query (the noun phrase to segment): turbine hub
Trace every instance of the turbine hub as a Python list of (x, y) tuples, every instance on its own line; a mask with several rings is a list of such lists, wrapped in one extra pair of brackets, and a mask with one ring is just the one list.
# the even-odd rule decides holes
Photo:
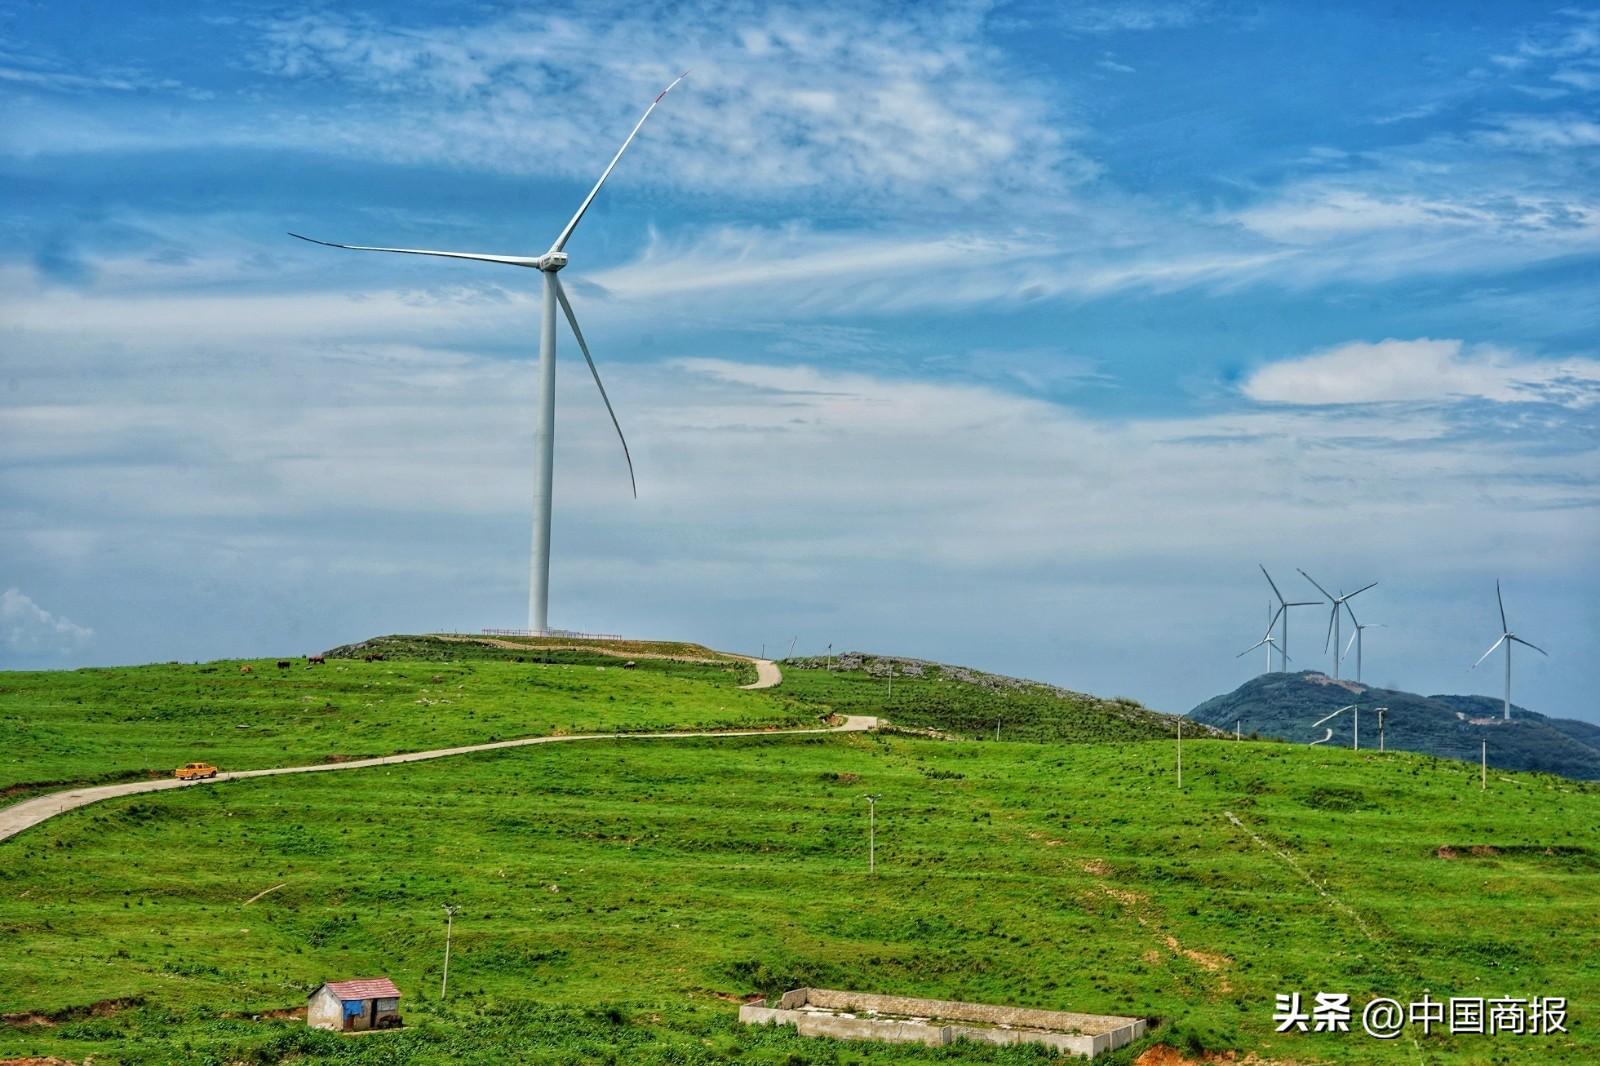
[(537, 268), (543, 271), (553, 273), (557, 272), (566, 266), (568, 262), (568, 253), (557, 251), (552, 251), (544, 254), (537, 261)]

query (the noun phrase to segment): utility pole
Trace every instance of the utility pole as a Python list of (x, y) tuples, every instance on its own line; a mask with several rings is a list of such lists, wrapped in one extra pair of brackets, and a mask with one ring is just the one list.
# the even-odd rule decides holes
[(1480, 784), (1480, 790), (1486, 790), (1486, 740), (1481, 742)]
[(1380, 740), (1380, 753), (1385, 752), (1385, 736), (1384, 731), (1385, 721), (1385, 717), (1388, 707), (1377, 707), (1376, 710), (1378, 717), (1378, 724)]
[(995, 731), (995, 741), (999, 743), (1002, 720), (1002, 717), (997, 716)]
[(453, 927), (453, 916), (457, 909), (456, 905), (446, 904), (442, 906), (447, 916), (447, 933), (444, 958), (443, 974), (441, 984), (441, 1002), (446, 997), (451, 939)]
[(832, 669), (832, 646), (831, 642), (827, 646), (827, 668), (830, 672)]
[(1356, 706), (1353, 711), (1353, 750), (1359, 751), (1359, 706)]
[(1177, 723), (1177, 787), (1181, 792), (1182, 786), (1182, 774), (1181, 741), (1182, 717), (1179, 717)]
[(875, 876), (875, 807), (877, 800), (882, 797), (876, 793), (864, 797), (869, 804), (869, 874)]
[(892, 702), (893, 666), (891, 662), (888, 669), (888, 699), (886, 702)]
[(1236, 720), (1236, 741), (1242, 740), (1242, 720)]

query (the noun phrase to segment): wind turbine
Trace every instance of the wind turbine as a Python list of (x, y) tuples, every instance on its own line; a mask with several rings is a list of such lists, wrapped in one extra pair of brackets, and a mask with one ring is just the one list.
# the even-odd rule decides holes
[[(1313, 728), (1325, 726), (1330, 721), (1346, 711), (1354, 712), (1353, 748), (1359, 751), (1359, 707), (1354, 704), (1341, 707), (1313, 724)], [(1311, 742), (1313, 744), (1323, 743), (1332, 738), (1333, 728), (1328, 726), (1328, 735), (1320, 740)]]
[(540, 270), (544, 278), (539, 353), (539, 411), (535, 437), (536, 474), (533, 506), (528, 628), (535, 636), (548, 632), (548, 595), (553, 467), (555, 400), (556, 309), (559, 304), (591, 372), (622, 445), (635, 499), (638, 492), (628, 447), (570, 303), (557, 276), (569, 262), (565, 246), (608, 177), (657, 105), (688, 73), (679, 76), (652, 101), (572, 217), (545, 254), (533, 257), (403, 248), (356, 246), (323, 241), (293, 233), (294, 237), (325, 246), (351, 250), (399, 253), (481, 261)]
[(1497, 597), (1502, 623), (1502, 635), (1480, 658), (1473, 666), (1473, 670), (1504, 643), (1506, 651), (1505, 658), (1505, 676), (1504, 719), (1509, 721), (1511, 703), (1510, 699), (1511, 687), (1511, 646), (1513, 642), (1523, 644), (1548, 657), (1547, 652), (1511, 632), (1506, 620), (1500, 586), (1497, 579), (1496, 584)]
[(1331, 639), (1334, 650), (1334, 664), (1333, 677), (1336, 681), (1339, 677), (1340, 607), (1344, 606), (1348, 610), (1347, 601), (1375, 586), (1377, 581), (1348, 594), (1342, 594), (1336, 597), (1326, 590), (1302, 569), (1296, 569), (1321, 592), (1332, 605), (1328, 633), (1325, 637), (1325, 652)]
[(1279, 639), (1279, 650), (1286, 672), (1289, 659), (1287, 653), (1287, 609), (1294, 606), (1309, 606), (1316, 605), (1317, 601), (1306, 601), (1292, 602), (1284, 600), (1279, 590), (1262, 564), (1257, 563), (1279, 603), (1277, 613), (1272, 616), (1267, 629), (1270, 634), (1272, 626), (1281, 615), (1282, 621)]
[(1346, 609), (1349, 613), (1355, 630), (1350, 639), (1346, 644), (1341, 657), (1341, 662), (1348, 656), (1352, 646), (1354, 647), (1357, 659), (1357, 681), (1361, 682), (1362, 672), (1362, 634), (1366, 628), (1387, 628), (1386, 624), (1360, 624), (1351, 608), (1346, 604)]
[[(1282, 655), (1282, 648), (1278, 646), (1278, 642), (1271, 632), (1272, 623), (1276, 621), (1276, 615), (1270, 615), (1272, 605), (1268, 604), (1268, 609), (1270, 617), (1267, 633), (1260, 641), (1239, 653), (1235, 657), (1242, 657), (1260, 647), (1266, 646), (1266, 672), (1272, 672), (1272, 654), (1275, 647)], [(1284, 658), (1286, 663), (1288, 658), (1285, 654)]]

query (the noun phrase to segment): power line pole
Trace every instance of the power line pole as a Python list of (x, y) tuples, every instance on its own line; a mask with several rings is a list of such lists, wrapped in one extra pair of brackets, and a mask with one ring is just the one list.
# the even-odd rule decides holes
[(1486, 790), (1486, 740), (1481, 742), (1480, 784), (1480, 790)]
[(453, 916), (457, 909), (454, 905), (446, 904), (442, 906), (447, 916), (447, 934), (445, 947), (443, 972), (441, 984), (441, 1002), (446, 997), (451, 939), (453, 927)]
[(1378, 707), (1376, 710), (1378, 717), (1378, 723), (1380, 743), (1380, 753), (1385, 752), (1385, 716), (1388, 710), (1388, 707)]
[(864, 797), (869, 804), (869, 874), (875, 876), (875, 806), (877, 801), (882, 796), (875, 794)]
[(1182, 790), (1181, 734), (1183, 718), (1180, 716), (1177, 721), (1177, 789)]

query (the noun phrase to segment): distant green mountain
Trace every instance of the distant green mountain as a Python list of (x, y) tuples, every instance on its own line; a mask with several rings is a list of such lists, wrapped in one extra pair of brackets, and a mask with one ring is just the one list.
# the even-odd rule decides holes
[[(1361, 747), (1378, 747), (1377, 707), (1385, 707), (1385, 746), (1449, 758), (1478, 760), (1481, 742), (1488, 741), (1488, 763), (1498, 769), (1542, 771), (1579, 779), (1600, 779), (1600, 726), (1576, 720), (1553, 718), (1513, 705), (1511, 720), (1502, 718), (1502, 701), (1487, 696), (1423, 695), (1369, 686), (1311, 671), (1295, 673), (1270, 673), (1256, 677), (1230, 693), (1207, 700), (1189, 713), (1193, 720), (1230, 730), (1239, 722), (1244, 732), (1306, 744), (1324, 735), (1327, 726), (1313, 727), (1312, 723), (1342, 706), (1355, 703), (1361, 710)], [(1331, 744), (1350, 746), (1354, 724), (1349, 712), (1329, 723), (1335, 731)]]

